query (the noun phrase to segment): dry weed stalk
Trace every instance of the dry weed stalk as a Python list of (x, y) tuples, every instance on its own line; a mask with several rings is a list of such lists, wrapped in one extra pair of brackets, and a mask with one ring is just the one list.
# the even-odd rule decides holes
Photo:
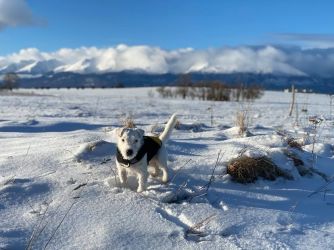
[(248, 127), (247, 125), (248, 121), (248, 115), (246, 110), (242, 111), (238, 111), (236, 115), (236, 126), (240, 127), (239, 128), (239, 132), (237, 133), (241, 136), (244, 136), (246, 134)]
[(214, 174), (216, 169), (224, 155), (221, 150), (220, 150), (217, 156), (217, 158), (215, 164), (211, 173), (210, 179), (209, 179), (208, 183), (201, 188), (202, 189), (206, 188), (205, 191), (206, 195), (207, 194), (210, 187), (215, 178), (214, 179)]
[(235, 125), (240, 128), (238, 132), (239, 136), (244, 137), (250, 136), (251, 134), (248, 129), (249, 126), (251, 121), (250, 120), (250, 113), (252, 109), (252, 103), (250, 102), (242, 102), (236, 114), (235, 121)]
[(305, 197), (301, 198), (295, 202), (293, 206), (292, 205), (289, 211), (292, 213), (293, 213), (302, 201), (313, 196), (313, 195), (318, 194), (322, 192), (327, 192), (328, 186), (334, 182), (334, 176), (329, 177), (331, 178), (327, 178), (326, 183), (315, 190), (309, 194)]
[(334, 100), (334, 95), (331, 95), (329, 96), (330, 100), (330, 119), (334, 118), (333, 117), (332, 114), (333, 108), (332, 108)]
[(27, 245), (26, 249), (28, 250), (32, 249), (32, 245), (34, 242), (39, 236), (42, 228), (41, 229), (42, 222), (43, 222), (48, 210), (50, 205), (52, 201), (48, 203), (47, 204), (46, 208), (44, 212), (45, 213), (39, 214), (42, 216), (38, 221), (33, 228), (33, 230), (28, 242)]
[(128, 128), (135, 128), (136, 126), (133, 118), (132, 115), (130, 115), (125, 118), (121, 120), (121, 122), (123, 126), (123, 127)]
[(316, 155), (314, 151), (315, 149), (315, 144), (317, 140), (318, 132), (318, 126), (320, 126), (323, 120), (322, 118), (315, 116), (311, 117), (309, 117), (309, 123), (310, 121), (312, 128), (311, 126), (312, 134), (312, 152), (311, 150), (312, 158), (312, 168), (314, 168), (316, 160)]
[(204, 185), (197, 190), (189, 199), (189, 203), (190, 202), (195, 198), (201, 197), (207, 195), (210, 187), (214, 181), (215, 180), (215, 176), (214, 176), (216, 169), (224, 155), (224, 152), (222, 155), (222, 150), (220, 150), (217, 156), (217, 158), (214, 166), (211, 173), (209, 181)]
[(187, 162), (186, 162), (180, 167), (176, 170), (173, 176), (168, 182), (168, 184), (172, 183), (173, 181), (179, 173), (181, 169), (185, 167), (188, 163), (192, 161), (190, 158)]
[(214, 113), (213, 109), (213, 105), (210, 105), (210, 107), (206, 109), (210, 111), (210, 116), (211, 126), (215, 125), (214, 124), (214, 116), (213, 111)]
[(292, 98), (291, 104), (290, 106), (289, 117), (293, 116), (292, 115), (295, 104), (295, 93), (296, 91), (294, 85), (291, 86)]

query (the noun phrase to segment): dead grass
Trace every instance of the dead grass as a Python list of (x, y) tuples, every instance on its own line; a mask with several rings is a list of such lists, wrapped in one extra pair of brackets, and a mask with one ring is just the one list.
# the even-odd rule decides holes
[(240, 136), (244, 135), (247, 131), (247, 112), (245, 111), (238, 111), (236, 115), (236, 121), (235, 119), (236, 126), (240, 127), (239, 128), (239, 134)]
[(127, 116), (129, 117), (126, 117), (122, 119), (121, 118), (121, 122), (123, 126), (123, 127), (128, 128), (135, 128), (136, 126), (134, 120), (132, 116)]
[(228, 162), (227, 169), (227, 173), (231, 175), (233, 180), (240, 183), (252, 183), (256, 181), (260, 177), (264, 178), (264, 179), (272, 181), (279, 177), (282, 177), (286, 179), (292, 179), (292, 176), (279, 168), (267, 157), (252, 158), (247, 156), (240, 156)]

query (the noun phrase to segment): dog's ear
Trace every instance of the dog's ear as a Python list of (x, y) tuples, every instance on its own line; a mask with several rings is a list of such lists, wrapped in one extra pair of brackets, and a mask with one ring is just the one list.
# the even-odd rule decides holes
[(117, 128), (116, 130), (116, 134), (118, 137), (122, 137), (123, 134), (125, 130), (125, 128), (121, 127), (123, 128)]
[(145, 132), (143, 129), (136, 128), (137, 133), (138, 132), (141, 137), (143, 137)]

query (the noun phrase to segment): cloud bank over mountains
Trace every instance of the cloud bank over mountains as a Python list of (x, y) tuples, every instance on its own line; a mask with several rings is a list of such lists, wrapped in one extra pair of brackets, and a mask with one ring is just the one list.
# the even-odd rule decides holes
[(101, 73), (127, 71), (133, 71), (162, 74), (165, 73), (185, 73), (194, 72), (217, 73), (236, 73), (277, 74), (297, 76), (310, 76), (314, 75), (324, 77), (330, 77), (334, 76), (334, 49), (310, 49), (306, 50), (296, 47), (262, 46), (252, 46), (213, 48), (200, 50), (191, 48), (171, 50), (165, 50), (158, 47), (144, 46), (129, 46), (121, 44), (117, 46), (107, 48), (85, 47), (73, 49), (64, 48), (53, 52), (42, 52), (35, 48), (22, 49), (18, 52), (6, 56), (0, 57), (0, 73), (13, 72), (28, 74), (43, 74), (49, 72)]

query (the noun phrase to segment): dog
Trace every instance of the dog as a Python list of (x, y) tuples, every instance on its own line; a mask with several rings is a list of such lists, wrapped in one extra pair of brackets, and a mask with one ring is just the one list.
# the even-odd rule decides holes
[(159, 172), (159, 168), (162, 172), (162, 182), (164, 183), (168, 182), (167, 162), (167, 151), (165, 145), (170, 136), (172, 131), (175, 126), (177, 121), (176, 114), (173, 114), (167, 123), (162, 133), (157, 137), (144, 136), (144, 130), (137, 128), (120, 128), (116, 129), (117, 141), (117, 147), (116, 164), (121, 184), (124, 185), (127, 181), (128, 174), (135, 174), (138, 180), (138, 185), (137, 192), (142, 192), (146, 189), (149, 172), (148, 171), (148, 165), (154, 169), (150, 176), (156, 177)]

